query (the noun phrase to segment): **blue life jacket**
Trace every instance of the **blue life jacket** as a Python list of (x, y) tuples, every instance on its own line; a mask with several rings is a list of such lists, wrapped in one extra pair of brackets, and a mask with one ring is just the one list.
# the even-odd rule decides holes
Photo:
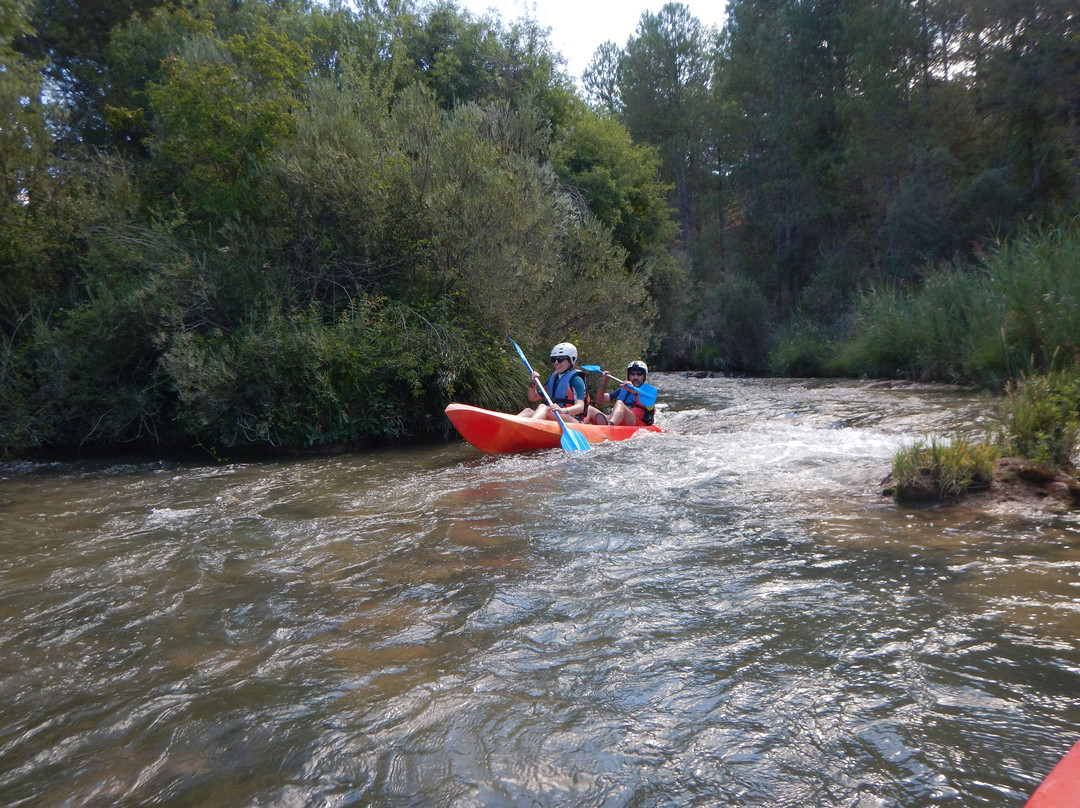
[[(574, 377), (581, 376), (583, 384), (585, 380), (583, 375), (576, 369), (572, 369), (564, 374), (556, 386), (557, 374), (552, 373), (544, 386), (553, 402), (560, 407), (567, 407), (576, 402), (571, 382)], [(583, 421), (588, 414), (589, 400), (587, 385), (585, 385), (585, 408), (582, 413), (574, 416), (578, 421)]]

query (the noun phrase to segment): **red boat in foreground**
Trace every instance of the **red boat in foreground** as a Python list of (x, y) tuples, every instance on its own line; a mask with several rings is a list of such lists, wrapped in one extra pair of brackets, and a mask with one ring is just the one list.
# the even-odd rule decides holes
[[(560, 447), (562, 429), (557, 421), (539, 420), (491, 411), (469, 405), (453, 403), (445, 408), (446, 414), (463, 438), (478, 449), (488, 453), (503, 453)], [(577, 423), (568, 419), (567, 428), (581, 433), (592, 444), (615, 440), (624, 440), (642, 432), (662, 432), (659, 426), (603, 426)]]
[(1027, 802), (1024, 808), (1080, 808), (1080, 742), (1079, 740), (1046, 777)]

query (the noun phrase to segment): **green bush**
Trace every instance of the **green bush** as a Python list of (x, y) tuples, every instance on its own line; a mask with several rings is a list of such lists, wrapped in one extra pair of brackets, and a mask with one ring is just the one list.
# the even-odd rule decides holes
[(911, 362), (916, 350), (918, 331), (913, 327), (912, 300), (893, 289), (881, 285), (863, 294), (856, 303), (852, 334), (838, 345), (834, 361), (838, 370), (845, 375), (891, 376), (904, 377), (911, 374)]
[(973, 382), (997, 389), (1026, 373), (1043, 373), (1072, 365), (1080, 352), (1080, 227), (1071, 222), (1058, 228), (1031, 233), (988, 254), (978, 268), (949, 265), (931, 270), (919, 288), (902, 290), (881, 286), (864, 293), (855, 306), (851, 331), (839, 344), (835, 356), (836, 371), (848, 375), (890, 376), (928, 380)]
[(780, 334), (768, 355), (768, 365), (770, 372), (778, 376), (799, 377), (818, 377), (834, 375), (835, 371), (834, 355), (836, 348), (835, 343), (824, 327), (806, 320), (800, 320), (790, 325)]
[(191, 441), (228, 447), (265, 446), (287, 449), (392, 442), (443, 431), (442, 408), (459, 395), (486, 406), (511, 406), (509, 392), (493, 380), (506, 378), (505, 368), (492, 368), (491, 341), (436, 322), (404, 306), (381, 299), (361, 301), (329, 322), (312, 309), (263, 317), (232, 333), (178, 334), (161, 363), (180, 399), (180, 419)]
[(1027, 234), (990, 255), (985, 262), (997, 308), (995, 315), (973, 322), (974, 363), (980, 377), (990, 381), (1016, 379), (1025, 373), (1041, 373), (1065, 368), (1074, 364), (1080, 351), (1080, 226), (1075, 224)]
[(716, 283), (703, 289), (698, 299), (695, 332), (699, 342), (692, 355), (693, 366), (707, 370), (736, 371), (759, 371), (765, 366), (768, 320), (768, 304), (758, 285), (752, 280), (736, 275), (728, 275)]
[(171, 416), (172, 398), (157, 376), (158, 343), (176, 313), (167, 286), (159, 279), (130, 285), (127, 290), (98, 290), (88, 300), (49, 322), (40, 321), (18, 356), (17, 374), (31, 381), (33, 390), (24, 400), (22, 438), (14, 437), (8, 449), (67, 449), (168, 445), (174, 436)]
[(909, 294), (881, 287), (867, 293), (858, 301), (853, 334), (839, 346), (836, 358), (837, 369), (850, 375), (889, 376), (924, 380), (971, 381), (975, 375), (971, 363), (971, 333), (984, 324), (992, 307), (987, 278), (981, 274), (964, 268), (949, 267), (931, 274), (917, 293)]

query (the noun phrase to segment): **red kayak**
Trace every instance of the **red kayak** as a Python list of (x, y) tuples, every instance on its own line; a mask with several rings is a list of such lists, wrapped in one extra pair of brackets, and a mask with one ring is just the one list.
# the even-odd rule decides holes
[(1025, 804), (1025, 808), (1080, 808), (1080, 741), (1078, 741), (1050, 772)]
[[(463, 438), (477, 448), (488, 453), (503, 453), (560, 447), (562, 429), (557, 421), (539, 420), (492, 411), (468, 405), (452, 403), (444, 411)], [(567, 428), (582, 433), (590, 444), (623, 440), (642, 432), (661, 432), (661, 428), (657, 426), (603, 426), (577, 423), (568, 419)]]

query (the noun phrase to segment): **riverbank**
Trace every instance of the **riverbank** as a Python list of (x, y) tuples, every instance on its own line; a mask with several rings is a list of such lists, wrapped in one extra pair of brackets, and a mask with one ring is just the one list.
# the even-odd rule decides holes
[[(1080, 511), (1080, 480), (1065, 470), (1048, 470), (1031, 461), (1014, 457), (1005, 457), (995, 463), (989, 485), (979, 490), (968, 491), (958, 499), (935, 504), (952, 510), (978, 512), (1001, 516), (1017, 516), (1029, 518), (1053, 517)], [(882, 482), (881, 495), (892, 498), (895, 494), (896, 481), (890, 473)]]

